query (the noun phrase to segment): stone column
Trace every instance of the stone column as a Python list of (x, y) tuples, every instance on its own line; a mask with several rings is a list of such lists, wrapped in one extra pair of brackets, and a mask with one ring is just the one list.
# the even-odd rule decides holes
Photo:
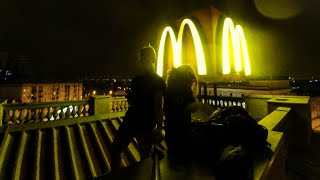
[(91, 106), (89, 114), (92, 115), (99, 115), (111, 113), (111, 99), (112, 97), (108, 95), (107, 96), (103, 95), (97, 95), (95, 96), (91, 96), (90, 99), (90, 106)]

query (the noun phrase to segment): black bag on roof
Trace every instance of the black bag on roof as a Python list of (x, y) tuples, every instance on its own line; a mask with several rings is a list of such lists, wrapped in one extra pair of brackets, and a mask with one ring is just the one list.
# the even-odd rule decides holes
[(196, 136), (203, 137), (207, 136), (215, 141), (211, 143), (217, 143), (222, 149), (229, 145), (241, 145), (248, 149), (256, 150), (271, 146), (267, 141), (268, 134), (268, 130), (263, 126), (258, 124), (256, 120), (251, 117), (246, 110), (239, 106), (226, 106), (218, 108), (210, 117), (208, 121), (202, 122), (193, 122), (192, 124), (193, 134)]

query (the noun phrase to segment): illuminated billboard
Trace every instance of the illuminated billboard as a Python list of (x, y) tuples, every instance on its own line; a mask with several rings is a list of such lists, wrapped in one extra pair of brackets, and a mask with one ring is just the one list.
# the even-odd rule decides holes
[[(159, 75), (162, 76), (166, 73), (164, 65), (165, 64), (164, 60), (169, 60), (165, 57), (165, 52), (166, 40), (169, 36), (171, 44), (173, 57), (172, 61), (173, 67), (179, 67), (182, 63), (182, 55), (181, 55), (184, 50), (182, 41), (184, 34), (184, 30), (187, 24), (190, 30), (195, 50), (196, 60), (196, 68), (199, 75), (208, 75), (207, 70), (217, 66), (209, 67), (213, 64), (218, 62), (214, 59), (215, 55), (210, 55), (216, 53), (216, 46), (222, 47), (221, 61), (222, 69), (222, 74), (231, 74), (231, 65), (234, 65), (234, 71), (238, 73), (243, 72), (247, 75), (251, 74), (250, 62), (247, 45), (242, 27), (239, 25), (234, 26), (233, 21), (229, 18), (225, 18), (223, 22), (223, 26), (222, 37), (221, 45), (216, 45), (216, 34), (213, 28), (208, 30), (207, 28), (205, 32), (207, 33), (211, 33), (212, 37), (209, 38), (207, 34), (207, 38), (208, 39), (200, 39), (205, 37), (200, 35), (198, 30), (203, 30), (198, 23), (196, 27), (196, 25), (190, 18), (183, 19), (179, 28), (178, 35), (177, 37), (174, 29), (170, 26), (165, 27), (161, 34), (160, 40), (158, 48), (158, 58), (156, 70)], [(212, 21), (217, 19), (211, 18), (212, 27), (218, 23), (213, 23)], [(206, 48), (207, 52), (204, 51), (204, 46), (208, 46), (211, 48)], [(205, 44), (202, 42), (215, 44), (210, 46), (207, 44)], [(202, 28), (204, 28), (204, 24), (202, 24)], [(166, 68), (172, 68), (171, 66)], [(207, 27), (211, 27), (209, 26), (206, 24)], [(231, 53), (233, 55), (231, 58)]]

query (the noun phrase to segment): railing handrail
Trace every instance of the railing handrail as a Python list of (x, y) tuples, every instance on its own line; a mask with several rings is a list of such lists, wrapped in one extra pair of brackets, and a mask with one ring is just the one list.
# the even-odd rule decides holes
[(114, 101), (124, 100), (128, 100), (127, 99), (126, 97), (112, 97), (111, 99), (112, 103)]
[(48, 104), (51, 107), (55, 107), (68, 106), (72, 104), (73, 105), (81, 105), (85, 103), (85, 102), (89, 102), (89, 99), (85, 99), (83, 100), (67, 101), (63, 101), (45, 102), (27, 103), (19, 103), (5, 104), (1, 105), (4, 107), (4, 110), (10, 108), (15, 108), (19, 109), (24, 108), (35, 108), (33, 109), (40, 108), (44, 108), (48, 107)]

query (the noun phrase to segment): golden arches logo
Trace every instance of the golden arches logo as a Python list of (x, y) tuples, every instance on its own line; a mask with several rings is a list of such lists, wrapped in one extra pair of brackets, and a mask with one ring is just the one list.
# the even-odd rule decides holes
[(222, 40), (222, 62), (223, 74), (229, 74), (230, 72), (230, 57), (229, 38), (229, 34), (231, 34), (231, 36), (233, 48), (234, 61), (235, 71), (238, 72), (242, 71), (242, 62), (243, 62), (245, 69), (245, 74), (250, 76), (251, 72), (250, 62), (249, 58), (247, 46), (243, 30), (241, 26), (237, 24), (235, 28), (232, 21), (230, 18), (226, 18), (224, 21)]
[(180, 27), (178, 35), (178, 39), (177, 40), (173, 30), (170, 26), (166, 27), (162, 33), (159, 46), (158, 57), (157, 68), (157, 72), (161, 77), (163, 74), (163, 70), (164, 52), (166, 36), (169, 34), (170, 37), (173, 50), (174, 62), (174, 67), (176, 67), (180, 66), (182, 61), (181, 59), (182, 43), (182, 39), (185, 26), (188, 25), (191, 31), (191, 33), (193, 40), (195, 48), (197, 60), (198, 72), (199, 75), (206, 75), (207, 73), (204, 53), (200, 36), (196, 27), (194, 23), (189, 19), (184, 19), (181, 24)]
[[(206, 75), (207, 73), (206, 61), (202, 44), (199, 33), (194, 23), (189, 19), (184, 19), (181, 24), (179, 30), (177, 39), (172, 27), (168, 26), (163, 30), (160, 41), (159, 45), (157, 67), (157, 73), (161, 76), (163, 76), (163, 71), (165, 43), (168, 34), (170, 38), (173, 51), (173, 63), (174, 67), (179, 67), (182, 63), (181, 57), (182, 49), (182, 41), (184, 29), (187, 24), (191, 31), (192, 36), (196, 54), (198, 74), (201, 75)], [(231, 70), (230, 69), (230, 59), (229, 38), (229, 33), (231, 34), (232, 42), (234, 53), (234, 63), (236, 72), (242, 71), (242, 61), (244, 62), (245, 72), (246, 75), (250, 75), (251, 71), (249, 57), (245, 37), (242, 29), (240, 25), (234, 26), (232, 21), (230, 18), (226, 18), (224, 22), (222, 40), (222, 64), (223, 74), (229, 74)]]

